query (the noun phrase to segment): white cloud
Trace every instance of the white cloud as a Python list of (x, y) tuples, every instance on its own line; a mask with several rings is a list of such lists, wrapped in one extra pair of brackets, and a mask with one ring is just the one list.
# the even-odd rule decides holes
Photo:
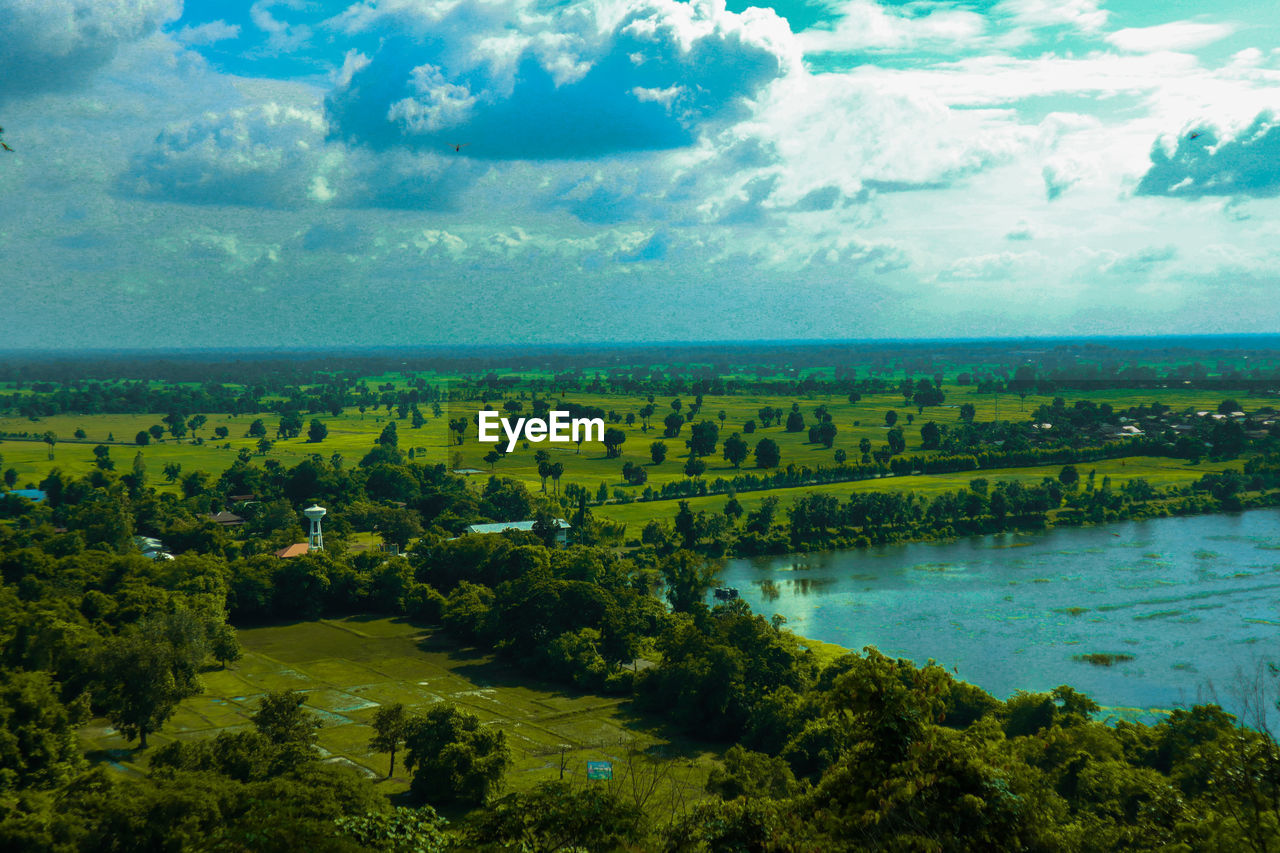
[(995, 12), (1011, 19), (1016, 25), (1035, 28), (1040, 27), (1067, 26), (1085, 32), (1096, 32), (1106, 24), (1110, 13), (1100, 8), (1101, 0), (1003, 0), (995, 6)]
[(1161, 51), (1184, 51), (1206, 46), (1229, 36), (1236, 30), (1232, 25), (1220, 23), (1199, 23), (1188, 21), (1177, 21), (1164, 24), (1139, 28), (1126, 28), (1110, 33), (1106, 37), (1107, 42), (1121, 50), (1136, 53), (1149, 53)]
[(839, 16), (832, 25), (807, 29), (798, 34), (799, 42), (806, 53), (859, 51), (864, 50), (908, 50), (944, 46), (961, 46), (971, 44), (985, 34), (987, 20), (981, 15), (967, 10), (942, 7), (929, 8), (922, 14), (913, 14), (913, 7), (889, 8), (871, 0), (854, 0), (838, 7)]
[(174, 34), (176, 39), (183, 44), (194, 46), (202, 46), (238, 38), (240, 31), (239, 25), (232, 25), (223, 20), (216, 20), (197, 25), (183, 27)]

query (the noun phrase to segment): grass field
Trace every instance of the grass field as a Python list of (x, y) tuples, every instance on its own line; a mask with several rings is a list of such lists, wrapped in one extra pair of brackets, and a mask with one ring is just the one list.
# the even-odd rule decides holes
[[(754, 509), (768, 496), (778, 497), (780, 510), (790, 506), (796, 498), (811, 494), (829, 494), (844, 500), (854, 493), (880, 491), (901, 491), (930, 496), (944, 492), (967, 489), (970, 481), (979, 477), (991, 481), (1017, 481), (1025, 484), (1038, 483), (1046, 476), (1056, 477), (1062, 466), (1037, 466), (1032, 467), (873, 479), (860, 481), (740, 493), (736, 498), (747, 511)], [(1118, 488), (1129, 479), (1144, 478), (1157, 488), (1191, 483), (1207, 473), (1242, 467), (1240, 461), (1191, 465), (1181, 460), (1155, 457), (1131, 457), (1121, 460), (1107, 460), (1077, 465), (1083, 480), (1090, 471), (1095, 471), (1098, 486), (1105, 475), (1111, 478), (1113, 488)], [(595, 515), (628, 524), (628, 536), (635, 537), (649, 519), (670, 521), (678, 511), (679, 499), (598, 506), (592, 510)], [(687, 499), (693, 511), (721, 512), (728, 500), (725, 494)]]
[[(0, 418), (0, 431), (39, 434), (51, 430), (61, 438), (50, 461), (46, 444), (36, 441), (0, 440), (3, 467), (17, 470), (19, 486), (35, 485), (55, 466), (70, 474), (82, 474), (93, 468), (93, 445), (112, 436), (122, 444), (110, 446), (118, 470), (128, 471), (135, 453), (141, 449), (152, 485), (176, 491), (161, 475), (166, 463), (180, 463), (184, 472), (201, 469), (217, 475), (232, 465), (240, 448), (256, 449), (257, 441), (245, 435), (255, 416), (212, 415), (200, 432), (204, 444), (169, 439), (140, 448), (129, 443), (135, 434), (160, 421), (157, 415), (62, 415), (33, 421), (18, 417)], [(721, 440), (767, 406), (788, 410), (797, 401), (808, 425), (814, 423), (813, 409), (825, 404), (839, 429), (833, 449), (807, 443), (807, 433), (787, 433), (778, 424), (745, 436), (751, 446), (766, 435), (780, 444), (782, 465), (833, 465), (835, 449), (844, 449), (850, 461), (860, 460), (859, 442), (866, 437), (875, 449), (886, 443), (885, 411), (897, 411), (909, 454), (921, 453), (919, 432), (923, 422), (957, 423), (961, 403), (973, 403), (979, 422), (999, 418), (1025, 422), (1037, 406), (1052, 398), (980, 395), (970, 387), (946, 386), (947, 404), (917, 413), (896, 394), (873, 395), (851, 405), (844, 397), (817, 395), (807, 397), (757, 396), (705, 397), (699, 417), (719, 422), (718, 413), (726, 412)], [(536, 443), (516, 450), (496, 463), (495, 474), (520, 480), (533, 491), (542, 488), (533, 453), (543, 448), (565, 467), (560, 487), (575, 482), (595, 492), (601, 483), (637, 496), (645, 488), (624, 485), (620, 469), (627, 461), (647, 465), (649, 487), (682, 479), (689, 425), (675, 439), (662, 439), (661, 420), (671, 409), (671, 399), (657, 398), (650, 431), (617, 423), (627, 436), (619, 458), (608, 459), (600, 443), (584, 443), (581, 450), (570, 444)], [(309, 443), (305, 436), (277, 441), (266, 456), (291, 466), (311, 454), (342, 455), (345, 464), (354, 465), (367, 453), (388, 421), (386, 409), (364, 414), (350, 408), (337, 417), (316, 415), (328, 428), (328, 437), (320, 443)], [(478, 401), (449, 404), (440, 418), (429, 417), (423, 428), (414, 431), (407, 420), (397, 422), (401, 450), (413, 449), (415, 460), (489, 471), (483, 458), (492, 445), (480, 443), (472, 422), (461, 445), (451, 444), (447, 424), (451, 418), (464, 417), (469, 421), (482, 406)], [(1068, 404), (1083, 398), (1119, 407), (1159, 401), (1177, 410), (1216, 408), (1222, 394), (1186, 389), (1154, 391), (1065, 392)], [(571, 393), (564, 400), (625, 414), (640, 412), (645, 398)], [(704, 479), (729, 478), (738, 473), (718, 453), (708, 459)], [(648, 445), (660, 439), (668, 445), (668, 458), (662, 465), (651, 465)], [(1239, 397), (1241, 404), (1250, 411), (1274, 401), (1263, 398)], [(274, 435), (278, 416), (262, 415), (270, 437)], [(228, 427), (229, 438), (215, 441), (212, 432), (219, 426)], [(69, 442), (76, 429), (85, 430), (85, 443)], [(694, 398), (682, 397), (685, 412)], [(907, 413), (915, 414), (914, 424), (906, 424)], [(749, 457), (742, 470), (749, 471), (754, 461)], [(502, 403), (490, 400), (489, 407), (500, 408)], [(893, 488), (916, 486), (894, 482)], [(636, 508), (622, 512), (632, 517)]]
[[(657, 783), (647, 808), (658, 809), (675, 797), (699, 798), (718, 751), (712, 746), (677, 737), (632, 714), (624, 699), (583, 694), (516, 674), (484, 654), (459, 648), (428, 631), (391, 618), (354, 617), (243, 630), (239, 634), (246, 653), (241, 661), (204, 673), (205, 692), (185, 701), (144, 752), (135, 751), (102, 719), (93, 720), (81, 733), (89, 754), (126, 772), (142, 772), (149, 752), (174, 739), (194, 739), (246, 727), (260, 697), (268, 691), (291, 689), (306, 692), (306, 706), (324, 721), (318, 740), (328, 761), (344, 763), (378, 780), (387, 775), (388, 755), (369, 751), (370, 721), (381, 703), (402, 702), (412, 711), (442, 701), (452, 702), (505, 731), (514, 759), (506, 784), (517, 791), (559, 778), (562, 752), (566, 779), (584, 780), (587, 760), (613, 761), (614, 783), (627, 796), (633, 785)], [(408, 781), (398, 755), (396, 777), (379, 783), (389, 795), (406, 790)]]

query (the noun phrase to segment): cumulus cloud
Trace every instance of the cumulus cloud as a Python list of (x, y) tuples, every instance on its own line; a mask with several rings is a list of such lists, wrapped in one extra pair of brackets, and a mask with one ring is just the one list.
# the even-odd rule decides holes
[(179, 0), (0, 0), (0, 101), (35, 93), (73, 88), (84, 83), (92, 73), (112, 59), (120, 46), (149, 34), (164, 22), (177, 16), (181, 7)]
[(535, 14), (525, 3), (486, 3), (464, 0), (453, 4), (363, 3), (341, 16), (337, 24), (349, 37), (381, 35), (381, 47), (351, 67), (324, 104), (334, 136), (378, 148), (400, 146), (442, 150), (451, 143), (470, 143), (467, 156), (492, 159), (576, 159), (630, 151), (670, 149), (691, 144), (706, 127), (745, 117), (745, 104), (771, 82), (798, 67), (799, 57), (787, 25), (771, 11), (752, 8), (738, 15), (711, 4), (690, 5), (667, 0), (644, 0), (621, 7), (578, 3)]
[(195, 204), (238, 205), (290, 210), (324, 203), (339, 207), (452, 210), (457, 196), (484, 171), (485, 166), (466, 159), (404, 151), (353, 151), (326, 141), (324, 118), (318, 109), (267, 102), (219, 113), (207, 113), (200, 118), (168, 127), (158, 137), (150, 150), (136, 157), (120, 184), (127, 193), (149, 198)]
[(324, 143), (324, 122), (319, 112), (269, 102), (220, 114), (212, 113), (166, 128), (157, 138), (152, 149), (136, 158), (129, 175), (123, 179), (125, 189), (144, 197), (201, 204), (222, 204), (290, 208), (304, 205), (326, 194), (321, 149)]
[(1234, 196), (1272, 197), (1280, 194), (1280, 169), (1275, 168), (1280, 159), (1280, 117), (1272, 112), (1262, 112), (1246, 127), (1229, 137), (1211, 128), (1200, 128), (1182, 134), (1173, 142), (1166, 138), (1157, 140), (1150, 153), (1150, 167), (1140, 180), (1137, 189), (1138, 195), (1158, 195), (1197, 198), (1207, 196)]

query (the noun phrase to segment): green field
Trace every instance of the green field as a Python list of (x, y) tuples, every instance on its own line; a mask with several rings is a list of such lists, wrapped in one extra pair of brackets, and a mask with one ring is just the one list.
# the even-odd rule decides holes
[[(366, 454), (389, 419), (386, 409), (363, 414), (350, 407), (340, 415), (303, 415), (308, 424), (313, 416), (328, 425), (328, 437), (320, 443), (309, 443), (305, 436), (275, 442), (266, 457), (256, 455), (256, 440), (245, 435), (253, 419), (262, 417), (271, 438), (279, 419), (277, 415), (208, 415), (208, 422), (199, 432), (203, 445), (171, 438), (142, 448), (132, 444), (133, 435), (160, 421), (160, 415), (61, 415), (35, 420), (19, 417), (0, 418), (0, 431), (38, 435), (51, 430), (60, 438), (51, 461), (43, 442), (0, 439), (3, 467), (17, 470), (19, 486), (35, 485), (55, 466), (70, 474), (84, 474), (93, 468), (93, 446), (114, 436), (111, 453), (118, 470), (127, 471), (136, 452), (142, 451), (151, 483), (163, 489), (177, 489), (161, 476), (166, 463), (180, 463), (184, 471), (205, 470), (216, 476), (232, 465), (240, 448), (250, 448), (258, 461), (273, 457), (289, 467), (311, 454), (342, 455), (345, 464), (355, 464)], [(807, 425), (814, 423), (813, 409), (825, 404), (839, 430), (833, 449), (807, 443), (807, 433), (787, 433), (777, 424), (744, 436), (751, 446), (766, 435), (780, 444), (782, 465), (833, 465), (835, 449), (845, 449), (850, 463), (860, 460), (859, 442), (866, 437), (876, 449), (886, 443), (885, 411), (896, 410), (907, 441), (907, 454), (932, 455), (920, 449), (920, 427), (929, 420), (942, 424), (958, 423), (960, 404), (973, 403), (978, 422), (999, 418), (1025, 422), (1038, 405), (1052, 402), (1052, 397), (977, 394), (972, 387), (946, 385), (946, 405), (928, 408), (920, 415), (897, 394), (871, 395), (854, 404), (838, 396), (706, 396), (698, 418), (719, 422), (718, 412), (726, 413), (721, 439), (738, 430), (765, 405), (789, 411), (793, 402), (799, 403)], [(627, 486), (621, 479), (622, 465), (628, 461), (648, 466), (648, 487), (682, 479), (689, 425), (674, 439), (662, 438), (661, 420), (671, 410), (669, 398), (658, 397), (649, 432), (623, 423), (612, 425), (627, 434), (620, 458), (606, 458), (602, 444), (589, 441), (579, 449), (570, 444), (536, 443), (516, 450), (496, 463), (493, 472), (541, 489), (533, 452), (543, 448), (566, 468), (560, 484), (577, 483), (595, 491), (601, 483), (637, 496), (645, 486)], [(446, 427), (450, 418), (472, 418), (483, 405), (477, 400), (448, 403), (439, 419), (429, 416), (423, 428), (414, 431), (408, 420), (397, 421), (401, 450), (415, 450), (415, 460), (486, 471), (491, 467), (482, 459), (493, 445), (479, 443), (475, 423), (470, 423), (462, 445), (452, 444)], [(1069, 404), (1082, 398), (1119, 407), (1159, 401), (1177, 410), (1216, 408), (1223, 394), (1189, 389), (1164, 389), (1157, 391), (1113, 390), (1063, 393)], [(638, 412), (646, 404), (644, 397), (572, 393), (561, 399), (625, 415)], [(730, 478), (739, 472), (722, 459), (718, 449), (707, 461), (704, 479)], [(659, 439), (668, 445), (667, 461), (652, 466), (648, 446)], [(1248, 411), (1275, 402), (1265, 398), (1236, 397)], [(229, 438), (215, 441), (212, 432), (219, 426), (228, 427)], [(86, 431), (84, 443), (71, 442), (76, 428)], [(695, 398), (682, 395), (684, 412)], [(750, 471), (754, 460), (749, 457), (741, 471)], [(501, 409), (501, 401), (489, 401), (489, 408)], [(908, 412), (915, 415), (913, 425), (905, 423)], [(392, 381), (389, 375), (371, 381)]]
[[(718, 752), (711, 746), (675, 736), (632, 714), (627, 700), (579, 693), (522, 676), (494, 661), (491, 655), (459, 648), (438, 635), (393, 618), (355, 617), (242, 630), (239, 635), (246, 654), (239, 662), (203, 673), (204, 692), (184, 701), (175, 715), (150, 739), (147, 752), (136, 751), (100, 718), (81, 731), (90, 758), (109, 761), (120, 770), (142, 772), (150, 751), (174, 739), (196, 739), (247, 726), (262, 694), (289, 688), (307, 693), (306, 706), (324, 721), (318, 740), (327, 760), (349, 765), (375, 779), (387, 776), (388, 755), (369, 751), (370, 721), (380, 703), (401, 702), (412, 711), (440, 701), (449, 701), (505, 731), (514, 761), (506, 779), (509, 789), (521, 790), (558, 778), (563, 754), (566, 779), (584, 780), (587, 760), (612, 760), (619, 790), (644, 782), (656, 788), (651, 807), (676, 797), (698, 799)], [(407, 789), (408, 777), (397, 755), (396, 776), (381, 784), (389, 795)]]
[[(944, 492), (967, 489), (971, 480), (982, 477), (990, 481), (1016, 481), (1026, 484), (1039, 483), (1045, 476), (1056, 477), (1062, 466), (1038, 466), (886, 478), (740, 493), (736, 498), (746, 511), (754, 510), (768, 496), (779, 497), (779, 509), (786, 509), (796, 498), (811, 494), (826, 494), (845, 499), (854, 493), (880, 491), (902, 491), (931, 496)], [(1096, 471), (1096, 483), (1101, 486), (1102, 477), (1110, 476), (1114, 489), (1131, 479), (1144, 478), (1157, 488), (1187, 485), (1208, 473), (1241, 467), (1241, 461), (1192, 465), (1182, 460), (1154, 457), (1130, 457), (1125, 459), (1082, 463), (1077, 466), (1083, 480), (1092, 471)], [(635, 536), (649, 519), (670, 521), (678, 511), (679, 500), (668, 500), (604, 505), (593, 509), (595, 515), (628, 524), (628, 536)], [(721, 512), (729, 499), (724, 494), (686, 499), (693, 511)]]

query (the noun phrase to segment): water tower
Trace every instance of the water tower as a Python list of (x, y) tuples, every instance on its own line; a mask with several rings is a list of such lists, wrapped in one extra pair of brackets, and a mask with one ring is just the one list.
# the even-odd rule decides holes
[(309, 542), (310, 548), (314, 550), (323, 550), (323, 539), (321, 527), (321, 520), (326, 514), (326, 509), (318, 505), (313, 505), (303, 510), (303, 514), (310, 521)]

